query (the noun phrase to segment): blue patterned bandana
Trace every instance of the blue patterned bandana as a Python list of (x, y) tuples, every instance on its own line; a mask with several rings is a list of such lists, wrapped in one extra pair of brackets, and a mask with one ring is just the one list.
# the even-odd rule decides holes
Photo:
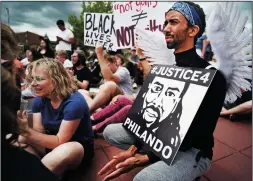
[(195, 25), (199, 26), (200, 29), (202, 29), (202, 26), (200, 18), (198, 14), (194, 8), (189, 4), (184, 2), (176, 2), (169, 10), (168, 12), (172, 10), (174, 10), (180, 12), (190, 23), (190, 24), (194, 26)]

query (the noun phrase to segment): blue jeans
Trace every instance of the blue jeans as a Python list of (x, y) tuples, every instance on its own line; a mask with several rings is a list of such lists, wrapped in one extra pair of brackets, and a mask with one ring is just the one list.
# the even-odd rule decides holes
[[(197, 177), (202, 175), (210, 168), (211, 164), (211, 159), (201, 157), (197, 163), (195, 158), (197, 154), (200, 150), (192, 148), (184, 152), (178, 151), (178, 152), (171, 166), (169, 166), (163, 161), (159, 161), (148, 166), (142, 170), (134, 177), (133, 181), (193, 181)], [(122, 149), (128, 149), (130, 145), (134, 144), (135, 138), (128, 132), (122, 127), (122, 123), (117, 123), (119, 124), (114, 124), (108, 125), (105, 129), (103, 133), (104, 137), (107, 141), (113, 145)]]

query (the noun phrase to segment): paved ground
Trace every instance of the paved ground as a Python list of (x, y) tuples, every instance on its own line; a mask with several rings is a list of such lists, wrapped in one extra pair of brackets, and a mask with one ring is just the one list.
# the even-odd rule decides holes
[[(201, 181), (252, 181), (252, 127), (251, 123), (241, 122), (231, 122), (221, 117), (218, 121), (216, 129), (214, 134), (215, 138), (214, 154), (212, 167), (207, 173), (202, 176)], [(101, 181), (102, 177), (97, 175), (97, 172), (111, 159), (113, 155), (117, 154), (120, 150), (110, 145), (102, 138), (95, 139), (95, 148), (96, 146), (95, 156), (92, 165), (86, 169), (82, 168), (78, 171), (72, 173), (66, 178), (63, 180), (80, 181)], [(142, 168), (138, 168), (113, 180), (114, 181), (131, 181), (133, 178)]]

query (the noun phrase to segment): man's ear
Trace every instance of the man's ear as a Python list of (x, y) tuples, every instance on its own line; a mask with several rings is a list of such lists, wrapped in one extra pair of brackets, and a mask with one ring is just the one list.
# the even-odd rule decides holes
[(194, 37), (199, 33), (200, 29), (199, 26), (195, 25), (194, 26), (189, 28), (188, 33), (189, 31), (189, 35), (190, 37)]

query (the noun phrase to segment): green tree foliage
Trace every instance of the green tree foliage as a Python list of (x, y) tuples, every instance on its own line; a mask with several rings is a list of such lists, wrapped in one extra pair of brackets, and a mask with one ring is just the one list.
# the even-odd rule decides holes
[(29, 43), (27, 43), (25, 42), (23, 47), (23, 51), (22, 52), (24, 53), (31, 48)]
[(83, 16), (84, 12), (91, 13), (112, 13), (112, 3), (114, 2), (105, 2), (99, 1), (97, 2), (82, 2), (82, 11), (79, 17), (79, 19), (75, 14), (71, 14), (68, 16), (68, 20), (69, 24), (73, 27), (73, 32), (76, 38), (82, 41), (84, 41), (84, 18)]

